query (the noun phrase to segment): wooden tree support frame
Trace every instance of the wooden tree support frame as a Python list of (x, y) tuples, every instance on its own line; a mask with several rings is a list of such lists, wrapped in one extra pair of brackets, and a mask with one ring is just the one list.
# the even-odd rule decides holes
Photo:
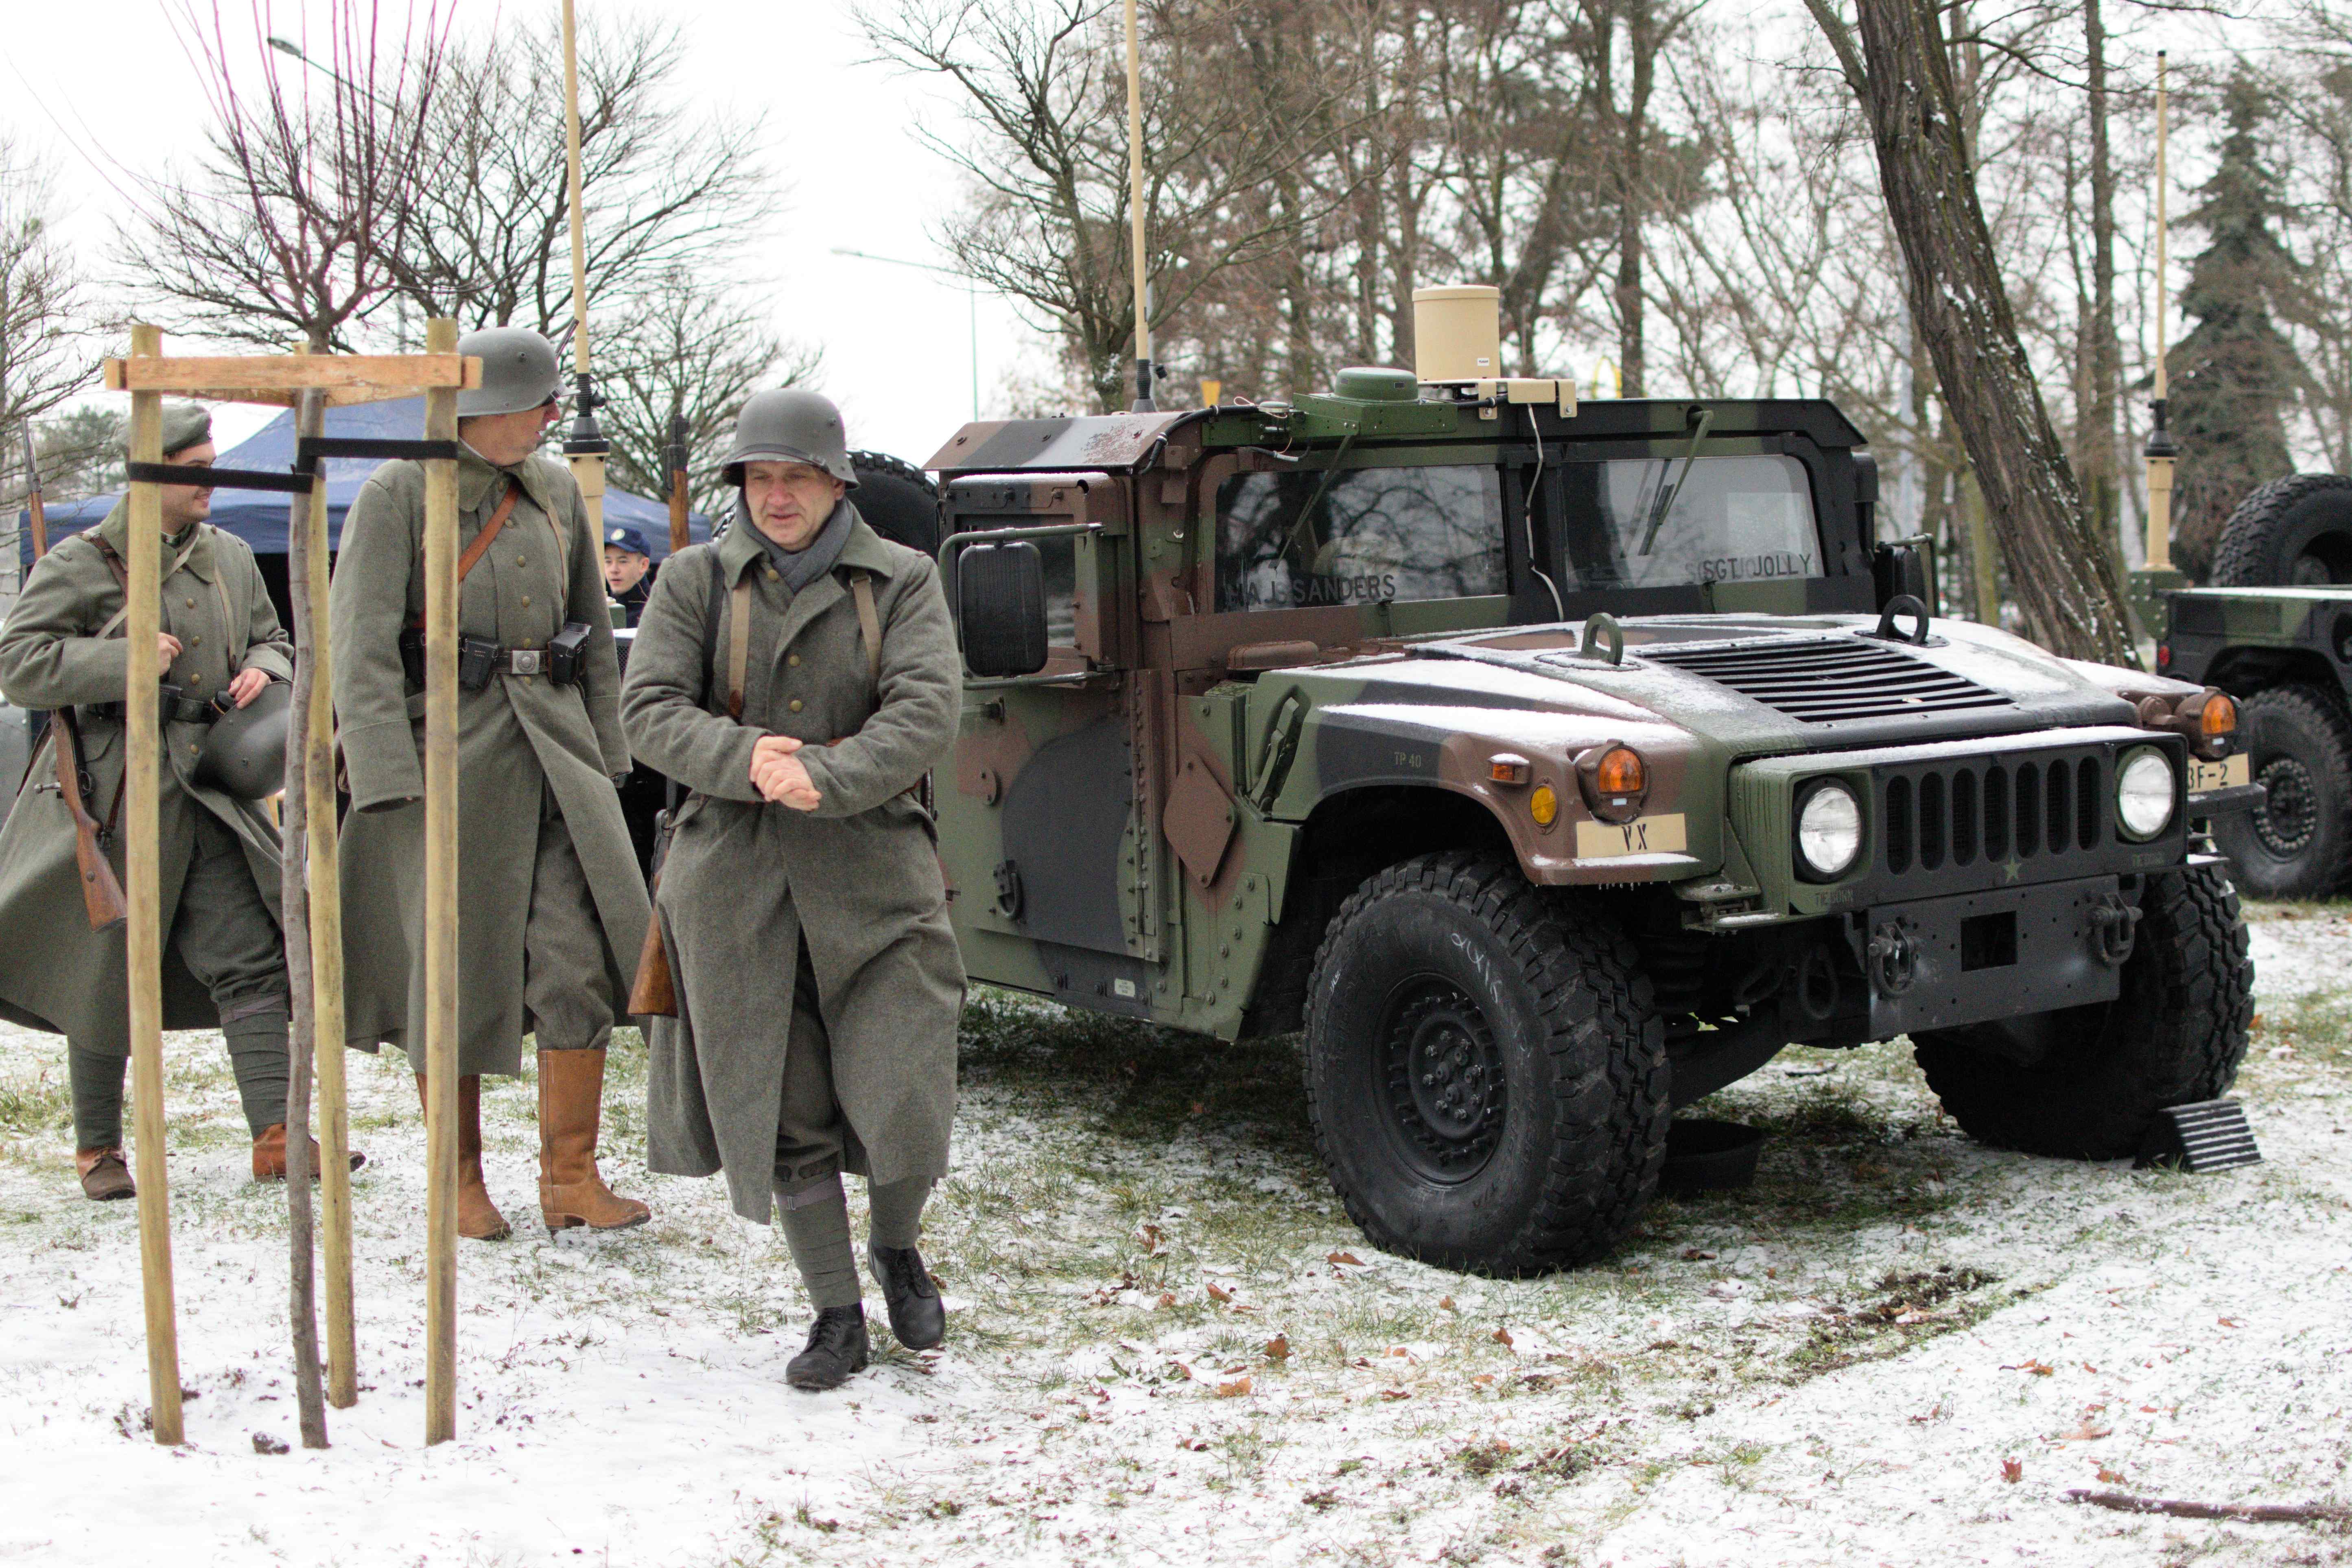
[[(457, 464), (451, 457), (425, 458), (426, 594), (425, 911), (427, 1125), (426, 1443), (455, 1437), (457, 934)], [(295, 761), (310, 807), (287, 855), (302, 857), (308, 966), (289, 980), (308, 991), (310, 1038), (329, 1047), (316, 1053), (327, 1302), (327, 1401), (341, 1408), (356, 1402), (339, 865), (332, 786), (331, 656), (322, 604), (328, 576), (323, 469), (292, 509), (289, 564), (310, 586), (296, 632), (298, 653), (309, 668), (306, 740)], [(142, 1259), (153, 1432), (159, 1444), (184, 1441), (169, 1220), (162, 1082), (158, 672), (154, 660), (131, 657), (126, 685), (125, 837), (129, 1008)], [(455, 442), (457, 392), (480, 385), (481, 361), (457, 355), (455, 321), (430, 321), (424, 355), (163, 357), (160, 329), (134, 325), (130, 357), (104, 361), (104, 386), (131, 394), (132, 464), (160, 464), (162, 401), (164, 394), (278, 406), (365, 403), (425, 394), (426, 440)], [(160, 631), (161, 497), (156, 481), (131, 482), (128, 636), (131, 650), (154, 646)]]

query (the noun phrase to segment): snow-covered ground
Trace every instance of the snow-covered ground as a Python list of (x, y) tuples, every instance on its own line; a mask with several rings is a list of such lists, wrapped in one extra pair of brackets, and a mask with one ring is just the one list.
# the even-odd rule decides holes
[(1229, 1047), (985, 998), (971, 1016), (955, 1176), (933, 1207), (927, 1249), (953, 1309), (943, 1354), (891, 1351), (843, 1392), (812, 1397), (782, 1383), (808, 1316), (788, 1261), (765, 1231), (733, 1219), (717, 1185), (645, 1176), (635, 1047), (616, 1051), (605, 1169), (657, 1217), (634, 1234), (550, 1239), (537, 1220), (530, 1085), (489, 1093), (492, 1184), (518, 1234), (461, 1253), (459, 1440), (423, 1448), (420, 1128), (402, 1067), (356, 1058), (361, 1403), (330, 1414), (331, 1449), (259, 1452), (297, 1440), (287, 1343), (284, 1197), (246, 1181), (244, 1135), (217, 1035), (171, 1039), (173, 1216), (188, 1444), (167, 1452), (148, 1440), (134, 1206), (87, 1204), (72, 1182), (58, 1043), (33, 1034), (0, 1038), (0, 1561), (371, 1564), (1509, 1563), (2347, 1563), (2352, 1541), (2340, 1528), (2141, 1518), (2068, 1503), (2069, 1487), (2228, 1501), (2347, 1501), (2352, 1352), (2352, 906), (2256, 913), (2263, 1018), (2241, 1084), (2266, 1163), (2196, 1178), (1988, 1153), (1958, 1135), (1900, 1049), (1791, 1055), (1707, 1107), (1772, 1132), (1753, 1189), (1654, 1207), (1642, 1234), (1604, 1267), (1517, 1283), (1464, 1279), (1376, 1254), (1346, 1222), (1313, 1159), (1286, 1045)]

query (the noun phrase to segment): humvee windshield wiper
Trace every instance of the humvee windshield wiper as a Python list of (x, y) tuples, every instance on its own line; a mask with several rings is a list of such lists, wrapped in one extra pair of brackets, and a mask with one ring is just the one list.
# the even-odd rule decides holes
[(1710, 430), (1715, 412), (1710, 408), (1697, 410), (1697, 419), (1689, 445), (1684, 455), (1682, 471), (1670, 486), (1663, 486), (1653, 507), (1642, 543), (1636, 553), (1645, 557), (1651, 553), (1656, 538), (1691, 471), (1698, 446)]

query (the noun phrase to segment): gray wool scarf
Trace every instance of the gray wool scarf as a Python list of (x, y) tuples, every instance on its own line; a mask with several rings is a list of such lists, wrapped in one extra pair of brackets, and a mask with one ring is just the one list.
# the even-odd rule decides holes
[(750, 517), (747, 507), (739, 495), (736, 522), (761, 542), (788, 591), (796, 593), (834, 569), (849, 536), (855, 514), (845, 497), (839, 501), (816, 537), (800, 551), (788, 551), (757, 528)]

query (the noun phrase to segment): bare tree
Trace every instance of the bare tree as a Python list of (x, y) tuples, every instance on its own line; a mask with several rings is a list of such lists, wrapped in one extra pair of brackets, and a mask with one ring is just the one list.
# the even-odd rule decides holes
[[(1104, 408), (1118, 407), (1136, 330), (1126, 241), (1129, 215), (1123, 82), (1112, 62), (1119, 57), (1105, 0), (1048, 0), (1040, 5), (1004, 7), (972, 0), (913, 0), (892, 11), (861, 10), (860, 22), (878, 56), (905, 68), (942, 77), (963, 93), (969, 139), (919, 132), (975, 183), (976, 201), (949, 229), (948, 245), (969, 275), (1035, 309), (1043, 326), (1065, 337)], [(1346, 199), (1301, 178), (1313, 156), (1353, 108), (1348, 86), (1310, 47), (1318, 10), (1312, 0), (1161, 0), (1147, 9), (1144, 110), (1150, 253), (1146, 265), (1155, 329), (1239, 268), (1295, 259), (1306, 231)], [(1296, 303), (1309, 284), (1294, 277), (1288, 331), (1302, 336)]]
[(610, 402), (600, 420), (613, 444), (611, 476), (617, 485), (647, 496), (665, 497), (670, 488), (664, 452), (674, 418), (685, 420), (688, 451), (702, 459), (690, 472), (689, 488), (698, 509), (709, 512), (725, 498), (719, 475), (728, 433), (745, 399), (756, 391), (810, 382), (822, 362), (819, 352), (779, 340), (765, 312), (739, 291), (713, 290), (686, 267), (677, 267), (636, 292), (629, 315), (608, 332), (598, 355)]
[(1902, 247), (1910, 308), (1967, 449), (1992, 524), (2010, 566), (2029, 635), (2063, 654), (2136, 665), (2113, 549), (2093, 525), (2034, 379), (1978, 191), (1941, 17), (1932, 0), (1858, 0), (1852, 28), (1826, 0), (1807, 0), (1870, 124), (1889, 217)]
[(79, 271), (53, 230), (57, 208), (54, 171), (4, 134), (0, 134), (0, 474), (8, 481), (1, 492), (14, 497), (23, 493), (21, 423), (50, 414), (87, 381), (94, 361), (80, 335), (85, 326), (85, 303)]
[[(312, 71), (230, 30), (215, 0), (207, 14), (190, 4), (180, 16), (214, 118), (194, 170), (143, 181), (147, 205), (118, 236), (118, 256), (135, 281), (177, 316), (176, 326), (205, 336), (275, 348), (298, 338), (318, 351), (353, 349), (364, 319), (388, 298), (398, 257), (418, 225), (415, 196), (432, 160), (431, 124), (447, 22), (434, 0), (391, 16), (376, 0), (331, 0)], [(252, 61), (258, 61), (258, 93), (251, 90)]]
[[(476, 43), (450, 47), (426, 118), (436, 157), (408, 195), (414, 217), (393, 260), (396, 292), (421, 315), (453, 315), (466, 329), (516, 323), (561, 340), (572, 330), (562, 37), (551, 19), (532, 27), (495, 27)], [(580, 51), (583, 198), (592, 310), (598, 319), (630, 311), (639, 291), (663, 295), (674, 272), (711, 267), (776, 215), (779, 188), (759, 156), (759, 124), (682, 104), (682, 37), (675, 23), (634, 20), (583, 27)]]

